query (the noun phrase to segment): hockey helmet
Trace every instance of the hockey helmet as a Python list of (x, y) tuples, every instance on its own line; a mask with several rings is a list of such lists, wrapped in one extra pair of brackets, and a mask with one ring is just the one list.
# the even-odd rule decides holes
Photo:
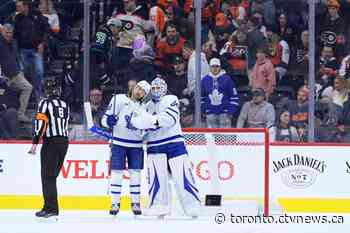
[(167, 85), (165, 81), (161, 78), (157, 77), (151, 83), (151, 91), (152, 99), (158, 101), (162, 96), (166, 95), (167, 91)]

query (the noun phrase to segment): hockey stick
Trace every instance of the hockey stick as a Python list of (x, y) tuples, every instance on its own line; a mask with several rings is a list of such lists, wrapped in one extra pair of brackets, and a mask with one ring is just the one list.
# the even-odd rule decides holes
[(100, 128), (94, 125), (93, 120), (91, 107), (90, 102), (84, 102), (84, 107), (85, 115), (87, 120), (87, 124), (88, 130), (89, 130), (95, 134), (99, 135), (106, 138), (108, 140), (110, 140), (112, 137), (111, 133), (107, 131), (102, 128)]
[(216, 157), (217, 152), (215, 149), (215, 140), (214, 135), (208, 134), (207, 140), (208, 146), (207, 144), (208, 158), (208, 164), (210, 172), (210, 176), (212, 181), (211, 189), (212, 189), (210, 194), (206, 194), (205, 197), (205, 206), (221, 206), (222, 199), (222, 195), (221, 193), (219, 180), (217, 162), (217, 155)]
[[(113, 138), (113, 131), (112, 129), (112, 133), (110, 133), (101, 128), (98, 127), (94, 125), (93, 120), (91, 106), (90, 102), (84, 102), (84, 106), (85, 116), (86, 116), (88, 129), (92, 132), (96, 134), (105, 137), (109, 142), (110, 140), (110, 161), (111, 159), (112, 153), (111, 146)], [(110, 182), (110, 178), (108, 180), (107, 196), (109, 194)], [(110, 176), (111, 174), (111, 164), (109, 164), (108, 171), (108, 175)], [(115, 110), (115, 105), (114, 108), (113, 113)]]

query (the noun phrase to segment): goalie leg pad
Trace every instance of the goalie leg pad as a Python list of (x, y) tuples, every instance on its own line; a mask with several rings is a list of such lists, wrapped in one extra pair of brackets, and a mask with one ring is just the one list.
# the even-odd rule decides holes
[[(169, 200), (168, 181), (167, 158), (166, 154), (148, 154), (148, 175), (149, 193), (150, 201), (148, 213), (154, 213), (155, 215), (159, 215), (166, 214), (170, 211), (169, 207), (170, 205)], [(162, 210), (158, 213), (157, 210)]]
[(185, 155), (178, 156), (169, 160), (169, 164), (176, 189), (178, 196), (186, 214), (189, 216), (198, 216), (200, 208), (199, 192), (196, 186), (190, 162), (187, 154), (183, 154)]

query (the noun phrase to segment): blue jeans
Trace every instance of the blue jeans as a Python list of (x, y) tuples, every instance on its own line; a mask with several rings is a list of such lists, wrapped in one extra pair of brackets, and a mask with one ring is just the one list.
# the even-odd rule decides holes
[(24, 67), (27, 68), (34, 64), (35, 76), (36, 77), (33, 77), (32, 83), (34, 87), (34, 94), (37, 99), (39, 99), (43, 96), (42, 85), (44, 73), (43, 57), (38, 53), (36, 49), (21, 49), (21, 57)]

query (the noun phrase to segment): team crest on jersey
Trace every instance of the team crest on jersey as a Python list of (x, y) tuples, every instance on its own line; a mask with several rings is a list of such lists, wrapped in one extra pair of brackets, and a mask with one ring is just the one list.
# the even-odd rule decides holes
[(122, 20), (122, 24), (124, 29), (126, 30), (130, 30), (134, 27), (134, 23), (131, 21)]
[(220, 105), (222, 104), (223, 94), (221, 93), (216, 89), (214, 89), (212, 93), (213, 94), (209, 94), (209, 98), (211, 102), (211, 105), (216, 106)]

